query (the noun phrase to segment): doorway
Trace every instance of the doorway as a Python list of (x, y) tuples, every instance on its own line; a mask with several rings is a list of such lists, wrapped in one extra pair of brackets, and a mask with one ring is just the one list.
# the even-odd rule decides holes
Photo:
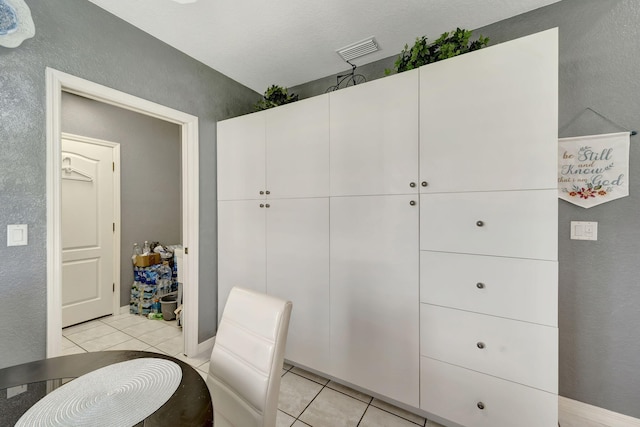
[(62, 163), (61, 152), (61, 102), (62, 92), (67, 92), (180, 125), (182, 164), (182, 206), (184, 259), (184, 313), (183, 317), (184, 347), (186, 356), (192, 356), (198, 353), (198, 331), (199, 197), (198, 117), (187, 114), (77, 77), (47, 67), (46, 73), (47, 79), (47, 358), (61, 355), (62, 304), (62, 247), (61, 224), (61, 187), (60, 183)]

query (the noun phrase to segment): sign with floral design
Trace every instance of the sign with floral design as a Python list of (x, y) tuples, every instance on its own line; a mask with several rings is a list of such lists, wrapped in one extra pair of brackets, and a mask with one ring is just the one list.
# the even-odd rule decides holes
[(619, 133), (567, 138), (560, 139), (558, 157), (559, 162), (558, 175), (559, 198), (582, 207), (588, 208), (629, 195), (628, 182), (630, 132)]

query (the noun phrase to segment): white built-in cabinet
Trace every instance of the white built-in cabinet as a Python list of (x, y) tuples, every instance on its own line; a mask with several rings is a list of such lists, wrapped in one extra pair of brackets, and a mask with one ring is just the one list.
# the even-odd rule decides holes
[[(286, 352), (288, 358), (324, 371), (329, 367), (329, 352), (329, 156), (328, 95), (302, 101), (282, 108), (269, 110), (218, 123), (218, 319), (220, 319), (230, 289), (234, 286), (241, 286), (291, 300), (296, 308), (292, 313)], [(251, 145), (258, 147), (255, 153), (251, 152)], [(248, 163), (242, 163), (245, 155), (249, 158)]]
[(557, 111), (558, 87), (557, 28), (382, 79), (218, 124), (218, 291), (220, 316), (232, 285), (251, 288), (294, 301), (285, 359), (427, 415), (432, 414), (455, 425), (489, 427), (554, 427), (557, 423), (558, 340), (557, 317)]

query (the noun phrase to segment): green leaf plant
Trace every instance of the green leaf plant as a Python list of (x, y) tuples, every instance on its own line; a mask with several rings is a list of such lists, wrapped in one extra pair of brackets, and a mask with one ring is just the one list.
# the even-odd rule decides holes
[[(439, 38), (432, 43), (428, 43), (426, 36), (418, 37), (413, 47), (409, 48), (407, 43), (395, 62), (395, 71), (398, 73), (410, 70), (418, 67), (462, 54), (480, 49), (488, 45), (489, 39), (481, 36), (476, 41), (469, 42), (473, 31), (457, 28), (455, 31), (443, 33)], [(392, 73), (392, 70), (386, 69), (384, 74), (388, 75)]]
[(288, 94), (287, 88), (275, 85), (271, 85), (265, 92), (262, 99), (255, 105), (256, 111), (264, 110), (286, 104), (293, 102), (298, 101), (298, 95), (294, 94)]

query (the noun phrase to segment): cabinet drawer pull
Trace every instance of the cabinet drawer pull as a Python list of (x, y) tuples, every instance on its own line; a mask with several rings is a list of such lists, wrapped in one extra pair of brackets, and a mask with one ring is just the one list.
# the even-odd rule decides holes
[(416, 187), (416, 183), (414, 182), (410, 182), (410, 184), (409, 184), (411, 188), (412, 188)]
[(260, 204), (259, 206), (260, 208), (264, 208), (264, 204)]
[(264, 193), (268, 195), (270, 194), (270, 191), (268, 190)]
[(422, 187), (426, 187), (428, 186), (428, 182), (426, 181), (422, 181), (421, 184)]
[(265, 204), (266, 209), (267, 208), (270, 208), (270, 204)]
[(476, 222), (476, 224), (479, 228), (480, 227), (484, 226), (484, 222), (480, 220)]
[(260, 190), (259, 193), (261, 195), (265, 194), (264, 193), (264, 191)]
[(477, 288), (480, 289), (484, 289), (485, 287), (484, 283), (478, 282), (476, 285)]
[(478, 349), (483, 349), (485, 348), (485, 344), (483, 342), (479, 342), (476, 344)]
[(411, 199), (410, 204), (411, 206), (415, 206), (416, 204), (416, 202), (412, 200)]
[(485, 408), (485, 406), (483, 402), (479, 402), (478, 401), (477, 406), (480, 410), (484, 410)]

